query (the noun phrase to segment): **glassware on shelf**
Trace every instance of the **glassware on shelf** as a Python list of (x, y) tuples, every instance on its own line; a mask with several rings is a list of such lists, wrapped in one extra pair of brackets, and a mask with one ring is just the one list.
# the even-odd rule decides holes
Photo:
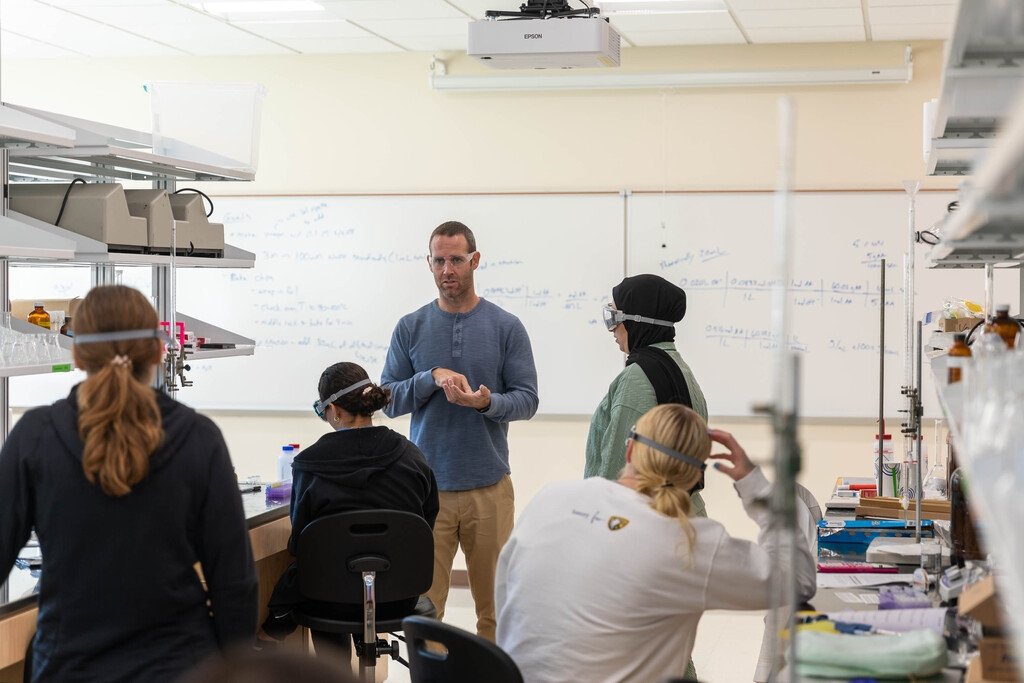
[(52, 330), (42, 335), (44, 338), (47, 361), (51, 363), (59, 363), (62, 359), (62, 350), (59, 343), (59, 330)]

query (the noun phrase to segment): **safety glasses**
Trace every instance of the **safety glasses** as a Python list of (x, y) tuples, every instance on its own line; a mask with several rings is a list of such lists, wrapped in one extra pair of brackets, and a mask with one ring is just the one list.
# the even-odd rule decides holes
[(673, 327), (675, 323), (668, 321), (655, 319), (637, 315), (627, 314), (614, 308), (613, 304), (609, 303), (602, 308), (602, 314), (604, 323), (609, 331), (614, 330), (618, 325), (627, 320), (669, 327)]
[(705, 482), (704, 475), (707, 463), (692, 456), (680, 452), (641, 435), (637, 434), (634, 426), (630, 431), (626, 441), (627, 445), (632, 440), (645, 445), (664, 454), (681, 461), (700, 470), (701, 474), (700, 478), (696, 484), (689, 491), (690, 495), (703, 490)]
[(457, 255), (446, 257), (434, 257), (428, 254), (427, 259), (431, 269), (435, 271), (442, 271), (447, 263), (452, 269), (461, 269), (471, 262), (474, 256), (477, 252), (474, 251), (466, 255)]

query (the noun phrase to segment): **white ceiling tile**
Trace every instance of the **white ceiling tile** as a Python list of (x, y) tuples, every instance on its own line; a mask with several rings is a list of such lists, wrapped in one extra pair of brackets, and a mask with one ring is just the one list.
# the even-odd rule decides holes
[(200, 24), (187, 26), (179, 25), (154, 25), (146, 29), (146, 34), (156, 40), (180, 48), (192, 54), (205, 55), (272, 54), (291, 54), (291, 50), (276, 44), (273, 40), (254, 35), (246, 30), (224, 22), (210, 21)]
[(628, 38), (637, 47), (651, 46), (694, 45), (727, 44), (740, 44), (746, 42), (741, 32), (735, 28), (729, 29), (645, 31), (628, 33)]
[(21, 35), (90, 56), (146, 56), (179, 55), (180, 52), (157, 43), (56, 8), (37, 3), (31, 5), (9, 4), (1, 2), (3, 27)]
[(350, 19), (361, 22), (368, 20), (436, 19), (453, 18), (466, 18), (465, 14), (443, 0), (318, 0), (325, 8), (329, 15), (339, 18)]
[(841, 27), (809, 27), (748, 29), (747, 33), (754, 44), (821, 42), (853, 42), (865, 40), (865, 34), (862, 27)]
[(846, 26), (863, 26), (863, 15), (860, 6), (853, 8), (783, 10), (746, 10), (737, 12), (738, 19), (745, 29), (766, 28), (790, 28), (813, 27)]
[(925, 23), (936, 24), (947, 23), (951, 25), (955, 20), (956, 7), (952, 5), (921, 5), (917, 6), (882, 6), (869, 9), (868, 18), (872, 26), (887, 24), (921, 24)]
[(395, 41), (411, 52), (420, 52), (450, 51), (454, 50), (465, 51), (467, 48), (468, 38), (468, 34), (464, 31), (461, 35), (445, 36), (413, 37), (404, 37)]
[(845, 8), (861, 8), (861, 0), (724, 0), (735, 10), (761, 10), (784, 9), (822, 9)]
[(311, 54), (334, 54), (403, 52), (403, 50), (383, 40), (372, 36), (365, 38), (347, 38), (341, 39), (319, 38), (288, 40), (280, 41), (285, 44), (304, 53)]
[(345, 20), (330, 20), (324, 21), (266, 22), (233, 22), (234, 25), (256, 34), (274, 39), (319, 38), (338, 38), (367, 37), (371, 34)]
[(896, 40), (948, 40), (952, 34), (952, 24), (944, 23), (945, 24), (887, 25), (872, 25), (872, 38), (877, 41)]
[(0, 40), (0, 58), (7, 59), (35, 59), (69, 57), (76, 56), (72, 52), (11, 33), (3, 30)]
[(475, 18), (479, 19), (484, 17), (487, 10), (494, 10), (517, 11), (523, 0), (450, 0), (450, 4), (457, 7), (465, 13), (469, 14)]
[(158, 6), (167, 4), (167, 0), (41, 0), (50, 6), (73, 9), (85, 6), (129, 6), (133, 7), (142, 5), (149, 6)]
[(207, 15), (184, 7), (165, 2), (161, 5), (118, 6), (112, 5), (82, 6), (67, 9), (73, 13), (116, 26), (142, 26), (160, 24), (186, 25), (199, 21), (219, 21)]
[(240, 39), (214, 41), (191, 35), (180, 35), (166, 39), (168, 43), (192, 55), (201, 56), (273, 55), (286, 54), (293, 54), (297, 51), (250, 35)]
[(361, 26), (379, 35), (392, 40), (405, 37), (440, 36), (450, 36), (467, 33), (469, 20), (464, 18), (446, 19), (392, 20), (366, 20), (356, 22)]
[(615, 15), (611, 17), (611, 25), (622, 32), (644, 31), (663, 31), (721, 29), (735, 28), (735, 23), (728, 12), (709, 12), (705, 13), (684, 13), (657, 15)]
[(869, 8), (893, 6), (911, 6), (934, 5), (951, 5), (956, 6), (960, 0), (869, 0)]

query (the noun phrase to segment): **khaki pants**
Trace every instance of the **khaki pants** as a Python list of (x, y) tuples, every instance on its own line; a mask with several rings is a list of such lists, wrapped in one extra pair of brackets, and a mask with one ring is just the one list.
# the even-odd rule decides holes
[(434, 568), (433, 583), (427, 595), (436, 606), (438, 619), (443, 618), (446, 600), (449, 592), (453, 560), (460, 544), (466, 557), (470, 587), (477, 613), (477, 634), (494, 642), (496, 624), (494, 586), (497, 561), (500, 551), (511, 534), (514, 518), (514, 494), (511, 479), (507, 474), (494, 485), (470, 490), (439, 493), (440, 510), (434, 525)]

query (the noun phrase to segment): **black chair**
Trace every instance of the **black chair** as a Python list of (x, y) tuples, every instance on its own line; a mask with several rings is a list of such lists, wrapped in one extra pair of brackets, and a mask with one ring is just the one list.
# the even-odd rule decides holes
[[(431, 587), (433, 572), (433, 534), (428, 522), (415, 514), (392, 510), (366, 510), (335, 514), (316, 519), (304, 528), (300, 535), (297, 550), (298, 586), (305, 602), (292, 612), (294, 621), (317, 632), (352, 635), (359, 658), (360, 680), (373, 681), (377, 657), (385, 655), (398, 659), (398, 643), (376, 638), (376, 634), (400, 630), (403, 618), (412, 615), (434, 616), (437, 612), (430, 600), (421, 596)], [(335, 614), (346, 614), (345, 606), (353, 617), (340, 619)], [(377, 618), (378, 603), (381, 608), (384, 618)]]
[[(523, 683), (523, 678), (516, 664), (507, 653), (489, 640), (431, 618), (413, 616), (403, 620), (403, 628), (407, 641), (409, 656), (411, 683), (475, 683), (485, 679), (489, 683)], [(427, 648), (426, 641), (438, 642), (448, 650), (446, 654)]]

